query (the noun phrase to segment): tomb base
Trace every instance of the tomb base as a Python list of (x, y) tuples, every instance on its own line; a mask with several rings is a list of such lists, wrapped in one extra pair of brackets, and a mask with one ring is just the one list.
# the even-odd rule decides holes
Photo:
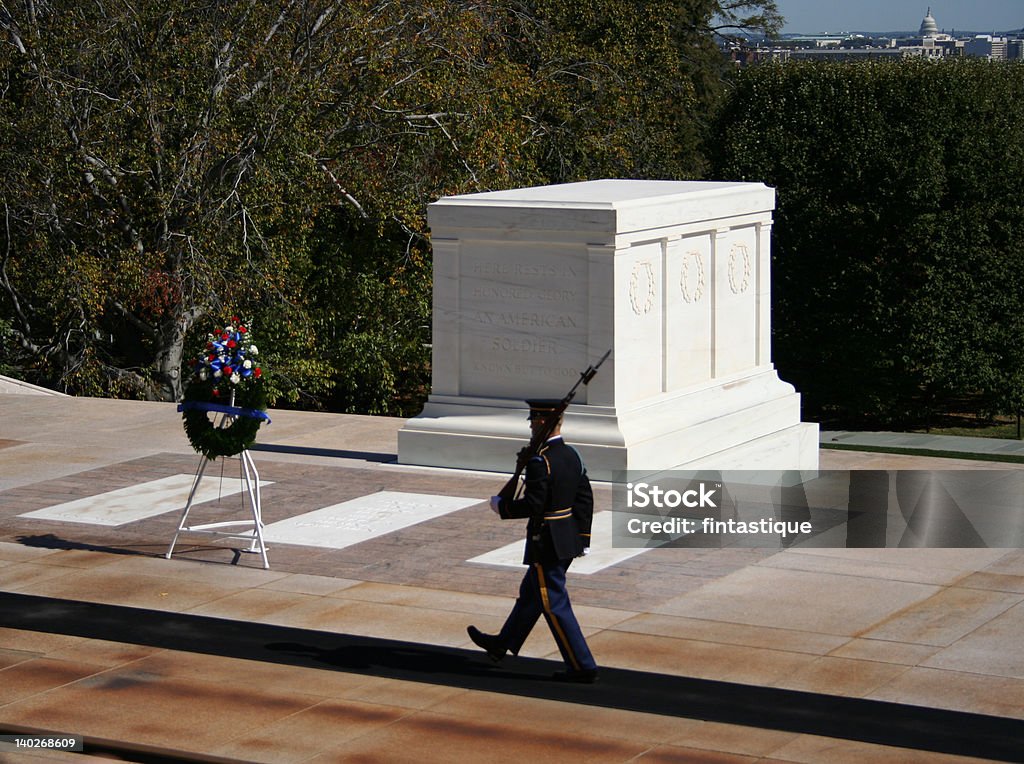
[[(799, 395), (771, 369), (767, 369), (650, 402), (642, 406), (624, 410), (598, 405), (571, 405), (566, 413), (562, 433), (580, 453), (593, 480), (609, 480), (619, 471), (650, 473), (673, 468), (726, 470), (747, 469), (816, 469), (818, 465), (818, 425), (799, 421)], [(409, 421), (398, 434), (401, 463), (508, 473), (514, 468), (516, 453), (529, 439), (526, 403), (499, 398), (494, 399), (432, 396), (419, 416)]]

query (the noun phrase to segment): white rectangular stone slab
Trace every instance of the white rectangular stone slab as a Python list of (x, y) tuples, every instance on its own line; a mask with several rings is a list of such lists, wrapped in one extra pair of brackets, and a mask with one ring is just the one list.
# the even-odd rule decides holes
[[(603, 511), (594, 514), (590, 552), (585, 556), (574, 560), (570, 569), (571, 573), (589, 575), (646, 552), (648, 548), (613, 548), (611, 544), (612, 534), (612, 512)], [(466, 561), (468, 562), (513, 567), (523, 567), (522, 562), (524, 541), (518, 541)]]
[(482, 499), (386, 491), (381, 491), (267, 525), (263, 531), (264, 540), (271, 542), (341, 549), (480, 503)]
[[(18, 515), (21, 517), (115, 527), (184, 508), (195, 477), (191, 474), (179, 474), (60, 504)], [(245, 484), (240, 478), (222, 478), (218, 476), (206, 475), (200, 485), (193, 503), (198, 504), (241, 493)], [(260, 481), (260, 486), (272, 485), (272, 481)]]

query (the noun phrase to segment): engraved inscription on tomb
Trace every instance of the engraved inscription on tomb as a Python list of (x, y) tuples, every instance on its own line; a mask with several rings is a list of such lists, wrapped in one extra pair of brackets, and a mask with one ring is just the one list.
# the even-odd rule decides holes
[(567, 315), (548, 313), (507, 311), (501, 312), (478, 311), (475, 316), (475, 320), (481, 324), (509, 327), (530, 328), (577, 328), (577, 322), (573, 316)]
[(558, 278), (562, 277), (575, 278), (581, 275), (579, 270), (574, 264), (537, 264), (476, 261), (470, 267), (470, 275), (475, 277), (488, 278), (498, 278), (524, 276), (531, 277)]
[(575, 377), (576, 356), (585, 345), (587, 292), (586, 281), (586, 263), (571, 257), (552, 258), (549, 254), (543, 262), (518, 253), (519, 262), (495, 261), (496, 254), (482, 253), (464, 257), (460, 284), (461, 351), (465, 360), (463, 390), (476, 387), (471, 379), (479, 379), (480, 391), (492, 394), (496, 388), (487, 380), (512, 378), (537, 380), (559, 384)]

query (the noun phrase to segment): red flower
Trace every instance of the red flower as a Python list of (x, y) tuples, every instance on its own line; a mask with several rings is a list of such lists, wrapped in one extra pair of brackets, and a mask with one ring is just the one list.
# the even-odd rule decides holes
[(218, 389), (214, 388), (212, 391), (212, 396), (216, 397), (220, 394)]
[(261, 377), (262, 372), (260, 367), (256, 367), (253, 372), (254, 376), (258, 378)]
[(223, 372), (226, 376), (230, 375), (234, 372), (233, 371), (232, 367), (228, 366), (227, 366), (223, 368)]
[(247, 333), (247, 328), (244, 326), (239, 326), (238, 329), (239, 333), (243, 334)]
[(210, 354), (207, 358), (208, 361), (212, 362), (216, 360), (217, 356), (214, 354)]
[(221, 340), (225, 340), (229, 339), (229, 335), (230, 336), (228, 332), (223, 332), (221, 336)]
[(233, 316), (231, 320), (233, 324), (237, 324), (239, 322), (239, 318), (237, 316)]
[(237, 343), (233, 340), (229, 340), (227, 343), (227, 348), (235, 348)]

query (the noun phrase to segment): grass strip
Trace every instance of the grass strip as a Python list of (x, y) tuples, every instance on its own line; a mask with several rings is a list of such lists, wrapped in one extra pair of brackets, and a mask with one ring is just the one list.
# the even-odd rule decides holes
[(1009, 463), (1024, 464), (1024, 455), (965, 452), (930, 449), (831, 443), (820, 443), (820, 448), (825, 449), (915, 456)]

